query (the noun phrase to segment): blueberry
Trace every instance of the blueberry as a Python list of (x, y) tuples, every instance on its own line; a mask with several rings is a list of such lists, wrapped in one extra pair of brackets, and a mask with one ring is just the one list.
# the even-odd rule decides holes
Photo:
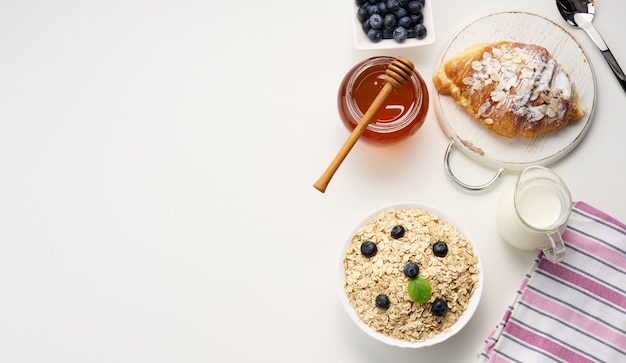
[(361, 245), (360, 249), (362, 254), (366, 257), (370, 257), (374, 256), (377, 252), (377, 247), (375, 243), (371, 241), (366, 241), (361, 244)]
[(408, 34), (406, 28), (399, 26), (400, 27), (396, 27), (393, 31), (393, 38), (396, 42), (400, 43), (406, 40), (408, 36)]
[(400, 8), (392, 13), (399, 19), (405, 16), (409, 15), (407, 11), (403, 8)]
[(410, 28), (412, 25), (412, 18), (409, 16), (404, 16), (398, 20), (398, 25), (406, 29)]
[(373, 5), (369, 5), (367, 9), (370, 16), (376, 14), (380, 15), (380, 11), (378, 7), (379, 6)]
[(361, 25), (364, 32), (367, 34), (371, 28), (369, 21), (364, 21)]
[(360, 7), (357, 11), (357, 18), (361, 23), (369, 19), (370, 14), (369, 13), (366, 7)]
[(385, 29), (393, 29), (395, 28), (397, 24), (397, 20), (394, 14), (386, 14), (383, 20), (383, 24)]
[(387, 10), (393, 12), (399, 9), (400, 8), (400, 4), (398, 0), (387, 0), (386, 3)]
[(386, 8), (386, 3), (383, 1), (382, 1), (377, 4), (377, 5), (379, 9), (379, 13), (382, 15), (384, 15), (388, 13), (387, 6)]
[(360, 7), (368, 2), (366, 1), (368, 0), (355, 0), (355, 4), (359, 7)]
[(388, 296), (384, 294), (380, 294), (376, 297), (375, 302), (376, 306), (383, 309), (388, 309), (390, 304), (390, 302)]
[[(397, 225), (393, 227), (392, 228), (390, 233), (392, 238), (397, 239), (398, 239), (404, 236), (405, 234), (405, 228), (401, 225)], [(394, 36), (395, 34), (395, 29), (394, 31)]]
[(379, 14), (372, 14), (369, 19), (369, 23), (372, 29), (381, 29), (383, 24), (383, 19), (381, 15)]
[(441, 241), (439, 241), (434, 244), (432, 248), (433, 250), (433, 254), (438, 257), (443, 257), (447, 255), (448, 251), (448, 247), (446, 243)]
[(409, 262), (404, 266), (403, 271), (405, 275), (409, 278), (414, 278), (418, 275), (419, 271), (419, 269), (418, 265), (412, 262)]
[(424, 19), (423, 14), (419, 13), (421, 14), (416, 14), (410, 15), (412, 22), (415, 25), (422, 23), (423, 23)]
[(393, 37), (393, 32), (395, 28), (384, 28), (382, 31), (382, 39), (392, 39)]
[(407, 5), (407, 9), (410, 14), (418, 14), (422, 13), (423, 8), (424, 4), (418, 1), (412, 0), (414, 1), (410, 1)]
[(441, 317), (445, 316), (448, 311), (448, 305), (446, 301), (440, 298), (437, 298), (433, 303), (431, 307), (431, 312), (436, 316)]
[(416, 25), (415, 24), (414, 30), (415, 36), (417, 39), (421, 39), (425, 38), (427, 34), (427, 30), (425, 26), (421, 23), (420, 23)]
[(369, 31), (368, 29), (367, 35), (368, 39), (373, 42), (376, 43), (380, 42), (382, 39), (382, 32), (378, 29), (370, 29)]

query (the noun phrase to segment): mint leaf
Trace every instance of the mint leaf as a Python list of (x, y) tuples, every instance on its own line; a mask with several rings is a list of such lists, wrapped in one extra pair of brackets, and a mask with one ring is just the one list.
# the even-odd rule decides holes
[(426, 302), (430, 299), (431, 293), (431, 287), (429, 281), (421, 277), (417, 277), (409, 280), (407, 288), (408, 293), (411, 298), (416, 302), (421, 304)]

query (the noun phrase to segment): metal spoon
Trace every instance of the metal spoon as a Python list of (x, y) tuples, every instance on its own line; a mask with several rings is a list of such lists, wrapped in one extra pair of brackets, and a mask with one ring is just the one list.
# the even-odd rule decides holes
[(592, 23), (595, 11), (595, 7), (594, 0), (556, 0), (557, 7), (562, 16), (568, 24), (575, 27), (579, 27), (586, 31), (589, 36), (598, 47), (614, 73), (625, 92), (626, 90), (626, 77), (610, 50), (599, 33), (595, 28)]

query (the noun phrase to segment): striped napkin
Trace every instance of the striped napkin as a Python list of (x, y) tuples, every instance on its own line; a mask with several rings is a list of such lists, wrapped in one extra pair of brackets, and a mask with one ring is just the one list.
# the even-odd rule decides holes
[(505, 313), (499, 325), (489, 335), (480, 354), (480, 362), (626, 362), (626, 224), (621, 222), (583, 202), (577, 202), (563, 234), (567, 254), (562, 262), (553, 264), (539, 254), (533, 267), (523, 280), (514, 302)]

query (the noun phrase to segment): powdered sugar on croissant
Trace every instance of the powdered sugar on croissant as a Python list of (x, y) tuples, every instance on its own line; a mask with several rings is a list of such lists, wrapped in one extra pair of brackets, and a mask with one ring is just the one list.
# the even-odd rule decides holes
[(444, 62), (435, 72), (433, 78), (434, 84), (439, 93), (452, 95), (467, 112), (491, 131), (507, 137), (519, 136), (532, 138), (544, 132), (563, 128), (571, 121), (579, 118), (585, 113), (585, 107), (581, 102), (570, 76), (564, 71), (553, 56), (544, 48), (538, 45), (504, 41), (496, 43), (473, 46)]

